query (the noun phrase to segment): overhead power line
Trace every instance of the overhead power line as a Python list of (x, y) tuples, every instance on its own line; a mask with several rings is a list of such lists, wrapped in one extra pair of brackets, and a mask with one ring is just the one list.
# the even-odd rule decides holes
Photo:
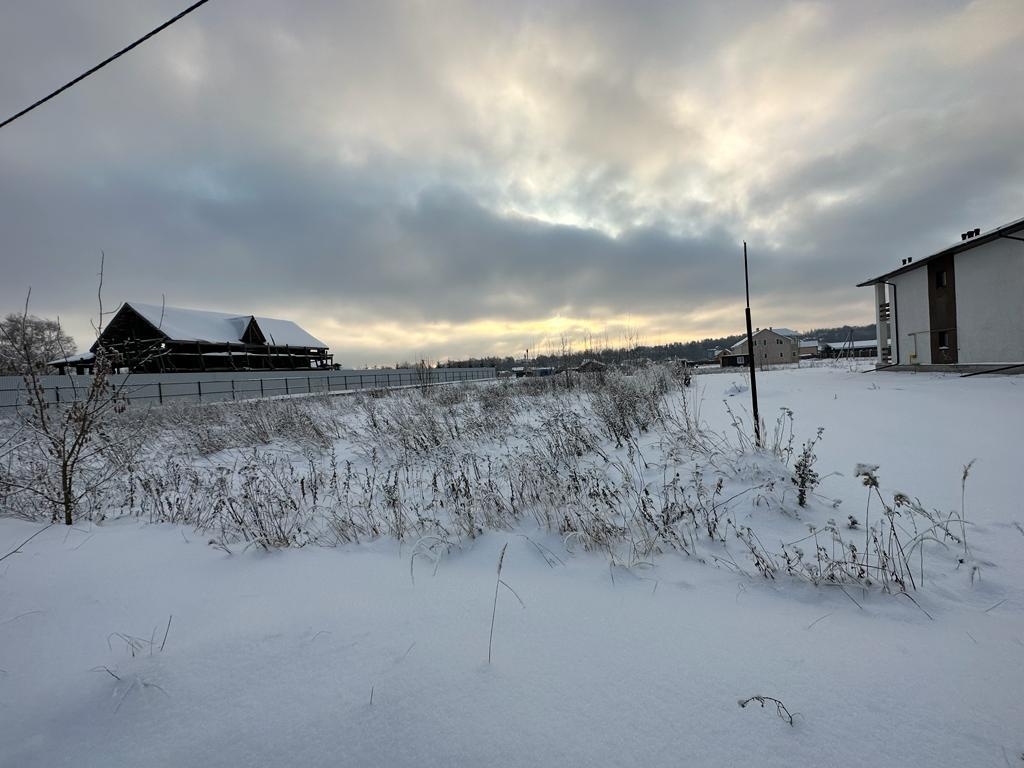
[(4, 127), (73, 86), (159, 33), (209, 1), (210, 0), (199, 0), (178, 14), (129, 45), (46, 96), (37, 101), (21, 111), (0, 123), (0, 128)]

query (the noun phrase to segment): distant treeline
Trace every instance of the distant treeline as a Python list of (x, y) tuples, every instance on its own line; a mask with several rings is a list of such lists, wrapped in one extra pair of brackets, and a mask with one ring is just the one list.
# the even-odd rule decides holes
[[(730, 347), (744, 337), (738, 334), (730, 336), (664, 344), (602, 349), (568, 349), (565, 354), (539, 354), (530, 358), (530, 365), (543, 366), (577, 365), (586, 360), (598, 360), (605, 363), (616, 363), (631, 359), (644, 358), (654, 361), (677, 360), (702, 361), (713, 357), (715, 350)], [(837, 344), (849, 340), (858, 341), (874, 339), (876, 335), (875, 325), (845, 326), (813, 329), (799, 334), (802, 339), (815, 339), (823, 343)], [(486, 356), (464, 360), (451, 360), (439, 363), (439, 367), (465, 367), (486, 366), (507, 370), (523, 363), (511, 357)]]

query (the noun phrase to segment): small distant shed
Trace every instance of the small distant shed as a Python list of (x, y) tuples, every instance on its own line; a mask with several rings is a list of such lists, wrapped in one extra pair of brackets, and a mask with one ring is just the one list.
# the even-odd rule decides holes
[(57, 368), (59, 374), (69, 373), (73, 372), (80, 375), (92, 373), (95, 363), (95, 355), (90, 352), (83, 353), (55, 359), (47, 361), (47, 365)]
[(818, 357), (820, 353), (820, 345), (818, 339), (801, 339), (799, 342), (799, 355), (801, 359)]
[(582, 362), (576, 369), (579, 373), (598, 373), (606, 371), (607, 367), (603, 362), (597, 360), (589, 359)]

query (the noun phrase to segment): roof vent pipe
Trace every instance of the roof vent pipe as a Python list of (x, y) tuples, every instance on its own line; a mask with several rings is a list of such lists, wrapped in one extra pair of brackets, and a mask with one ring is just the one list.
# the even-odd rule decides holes
[(980, 235), (980, 228), (975, 228), (973, 231), (973, 236), (975, 236), (976, 237)]
[(962, 233), (961, 236), (962, 241), (966, 241), (968, 238), (969, 234), (967, 233)]

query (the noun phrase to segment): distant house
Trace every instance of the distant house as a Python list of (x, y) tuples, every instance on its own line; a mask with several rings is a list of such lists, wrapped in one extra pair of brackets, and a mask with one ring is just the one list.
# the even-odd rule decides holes
[(878, 364), (893, 363), (907, 365), (1024, 363), (1024, 218), (983, 233), (978, 228), (962, 234), (960, 242), (920, 259), (904, 258), (900, 267), (858, 285), (875, 287)]
[[(759, 367), (799, 362), (800, 357), (800, 339), (796, 332), (786, 328), (769, 328), (758, 330), (753, 336), (753, 355), (755, 364)], [(749, 349), (747, 339), (742, 339), (727, 350), (722, 351), (718, 357), (721, 367), (748, 365)]]
[(516, 378), (529, 377), (541, 377), (554, 375), (556, 371), (555, 367), (551, 366), (542, 366), (527, 365), (523, 366), (516, 366), (511, 368), (511, 372)]
[(876, 357), (878, 354), (878, 344), (876, 339), (867, 340), (832, 342), (824, 344), (822, 353), (824, 356), (833, 358), (840, 357), (850, 357), (865, 358)]
[(591, 359), (586, 359), (575, 370), (581, 373), (600, 373), (605, 371), (607, 367), (603, 362)]
[(721, 367), (733, 367), (747, 365), (748, 363), (746, 355), (738, 352), (734, 352), (731, 348), (729, 349), (719, 350), (716, 355), (716, 359), (719, 363)]
[(820, 342), (816, 339), (801, 339), (799, 342), (799, 357), (802, 359), (819, 357), (820, 353)]
[[(95, 354), (99, 348), (112, 357), (115, 368), (126, 368), (132, 372), (192, 372), (238, 370), (290, 370), (331, 367), (332, 359), (328, 347), (292, 321), (271, 318), (125, 302), (105, 327), (90, 351)], [(61, 361), (53, 361), (59, 369)]]

